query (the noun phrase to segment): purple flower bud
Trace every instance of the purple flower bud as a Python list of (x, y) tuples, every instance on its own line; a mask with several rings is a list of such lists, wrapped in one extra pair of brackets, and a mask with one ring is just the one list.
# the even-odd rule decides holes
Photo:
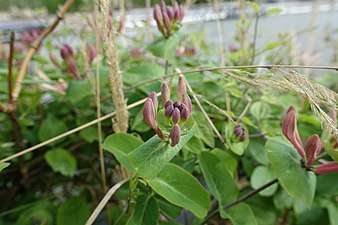
[(184, 76), (180, 75), (179, 78), (178, 84), (177, 86), (178, 100), (181, 101), (182, 99), (182, 95), (185, 94), (186, 94), (186, 82)]
[(61, 48), (60, 53), (61, 57), (64, 59), (68, 59), (69, 57), (74, 55), (73, 51), (71, 47), (68, 45), (66, 44)]
[(186, 107), (184, 107), (181, 112), (181, 118), (183, 122), (187, 120), (190, 114), (189, 109)]
[(244, 129), (239, 125), (237, 125), (234, 129), (234, 131), (233, 132), (236, 137), (240, 137), (244, 132)]
[(171, 144), (169, 144), (173, 147), (179, 143), (181, 130), (179, 125), (177, 124), (175, 124), (170, 133)]
[(164, 107), (166, 108), (170, 106), (173, 106), (173, 104), (171, 100), (169, 100), (166, 102), (165, 103)]
[(184, 108), (187, 108), (185, 104), (184, 103), (180, 103), (182, 104), (178, 107), (181, 112)]
[(69, 73), (74, 77), (78, 79), (80, 79), (80, 77), (77, 72), (77, 67), (76, 67), (74, 58), (70, 58), (68, 64)]
[(162, 13), (159, 5), (157, 3), (154, 7), (154, 18), (156, 22), (158, 29), (163, 35), (165, 35), (162, 25)]
[(320, 139), (318, 135), (316, 134), (315, 134), (311, 136), (311, 137), (307, 139), (305, 147), (305, 151), (307, 158), (307, 166), (311, 166), (318, 155), (322, 148), (322, 144)]
[(315, 167), (315, 170), (314, 170), (316, 174), (325, 174), (329, 173), (338, 172), (338, 163), (336, 162), (326, 162), (328, 163), (321, 164)]
[(184, 17), (185, 13), (184, 14), (184, 9), (182, 5), (179, 6), (180, 12), (180, 16), (179, 20), (182, 21)]
[(150, 98), (152, 100), (154, 108), (155, 114), (155, 116), (158, 108), (158, 101), (157, 97), (156, 92), (152, 91), (154, 92), (151, 92), (148, 98)]
[(163, 20), (166, 28), (167, 34), (166, 32), (167, 37), (170, 37), (171, 33), (171, 23), (168, 15), (167, 12), (163, 12)]
[(157, 122), (156, 122), (154, 106), (153, 102), (151, 98), (148, 98), (145, 103), (144, 105), (143, 114), (144, 121), (153, 129), (156, 130), (157, 128)]
[(179, 101), (175, 101), (173, 104), (174, 108), (179, 108), (181, 104)]
[(162, 12), (167, 12), (168, 9), (166, 4), (165, 1), (161, 0), (161, 2), (160, 3)]
[(192, 110), (192, 105), (190, 97), (189, 98), (188, 94), (184, 93), (186, 94), (183, 94), (183, 99), (182, 99), (184, 104), (185, 104), (191, 114)]
[(174, 12), (173, 11), (168, 9), (167, 12), (169, 19), (172, 20), (174, 19)]
[(177, 2), (174, 2), (173, 4), (174, 18), (177, 20), (179, 20), (180, 16), (180, 11), (179, 6)]
[(246, 137), (246, 135), (247, 134), (243, 133), (240, 138), (241, 143), (242, 142), (245, 141)]
[(173, 105), (170, 105), (166, 107), (164, 112), (165, 116), (169, 118), (171, 116), (174, 109)]
[(172, 120), (174, 124), (178, 123), (178, 122), (180, 119), (180, 110), (178, 108), (174, 108), (172, 114)]
[(169, 87), (166, 82), (163, 82), (161, 88), (161, 94), (162, 102), (165, 103), (170, 100), (170, 91)]

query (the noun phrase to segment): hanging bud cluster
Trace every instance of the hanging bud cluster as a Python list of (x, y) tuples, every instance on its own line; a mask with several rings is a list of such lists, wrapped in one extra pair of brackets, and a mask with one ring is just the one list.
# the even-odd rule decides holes
[(172, 8), (170, 9), (163, 0), (162, 0), (159, 6), (157, 3), (154, 7), (154, 18), (156, 22), (158, 29), (162, 34), (165, 38), (168, 38), (181, 27), (181, 24), (184, 17), (184, 10), (182, 5), (180, 5), (176, 2), (174, 2)]
[(320, 174), (327, 173), (338, 172), (338, 162), (325, 162), (319, 165), (313, 165), (319, 154), (322, 148), (322, 143), (318, 135), (316, 133), (306, 140), (305, 148), (304, 148), (300, 137), (298, 132), (297, 125), (297, 111), (292, 105), (288, 110), (282, 124), (282, 130), (284, 135), (296, 149), (301, 157), (305, 167), (310, 170), (314, 170), (315, 173)]
[(238, 125), (234, 128), (233, 133), (233, 135), (235, 139), (236, 140), (240, 142), (246, 141), (245, 140), (246, 138), (245, 129), (239, 125)]
[(41, 30), (33, 29), (34, 30), (27, 31), (23, 31), (20, 35), (21, 42), (22, 42), (27, 49), (28, 49), (35, 40), (38, 39), (39, 36), (41, 32)]
[(75, 63), (75, 59), (74, 52), (72, 48), (72, 47), (67, 44), (64, 44), (62, 48), (60, 49), (60, 53), (61, 57), (63, 60), (66, 67), (65, 71), (67, 72), (74, 77), (78, 79), (80, 79), (80, 77), (77, 71), (77, 67)]
[[(181, 134), (181, 126), (189, 117), (192, 111), (192, 105), (190, 97), (186, 94), (186, 82), (183, 76), (180, 76), (178, 86), (178, 100), (174, 102), (170, 99), (170, 89), (166, 82), (163, 83), (161, 89), (161, 94), (162, 102), (164, 106), (164, 112), (163, 112), (169, 123), (172, 127), (169, 135), (170, 141), (170, 145), (173, 147), (179, 143)], [(145, 121), (157, 134), (162, 140), (166, 140), (160, 128), (158, 127), (157, 120), (158, 102), (156, 93), (152, 92), (149, 96), (145, 103), (143, 112), (143, 116)]]

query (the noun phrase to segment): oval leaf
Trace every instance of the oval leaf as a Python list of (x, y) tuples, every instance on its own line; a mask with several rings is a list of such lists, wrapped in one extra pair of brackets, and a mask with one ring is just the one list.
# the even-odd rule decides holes
[(54, 172), (60, 172), (62, 175), (67, 176), (72, 176), (74, 175), (77, 168), (77, 163), (76, 158), (71, 155), (70, 153), (65, 150), (61, 149), (56, 149), (58, 150), (52, 150), (48, 151), (45, 155), (45, 159), (50, 167), (52, 168)]
[(147, 180), (148, 184), (153, 190), (173, 204), (180, 206), (189, 210), (193, 213), (200, 218), (205, 217), (210, 206), (209, 196), (207, 192), (197, 180), (196, 178), (189, 173), (183, 169), (173, 164), (167, 164), (167, 166), (159, 173), (157, 177), (151, 180)]

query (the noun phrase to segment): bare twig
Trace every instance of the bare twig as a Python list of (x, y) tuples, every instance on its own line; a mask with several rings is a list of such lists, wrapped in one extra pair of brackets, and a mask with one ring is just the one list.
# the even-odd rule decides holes
[(14, 44), (15, 38), (15, 33), (13, 32), (11, 32), (10, 39), (10, 51), (8, 61), (8, 98), (9, 104), (13, 104), (12, 89), (13, 76), (12, 72), (13, 62)]
[(256, 43), (258, 31), (258, 27), (259, 17), (260, 16), (259, 13), (256, 13), (255, 22), (254, 28), (254, 32), (252, 50), (252, 55), (250, 64), (251, 66), (254, 62), (256, 54)]
[(86, 225), (90, 225), (93, 224), (97, 217), (103, 209), (113, 195), (122, 185), (128, 181), (127, 179), (121, 181), (116, 184), (111, 188), (109, 190), (103, 198), (95, 209), (92, 213), (88, 220), (87, 219)]
[(28, 52), (22, 63), (21, 67), (17, 76), (13, 92), (13, 96), (14, 104), (15, 106), (18, 97), (20, 93), (22, 86), (22, 82), (26, 74), (29, 62), (33, 56), (41, 46), (43, 40), (52, 32), (53, 32), (59, 23), (63, 18), (65, 14), (69, 9), (74, 2), (74, 0), (67, 0), (67, 1), (61, 9), (57, 14), (57, 16), (53, 23), (44, 30), (42, 32), (39, 36), (37, 40), (33, 43)]

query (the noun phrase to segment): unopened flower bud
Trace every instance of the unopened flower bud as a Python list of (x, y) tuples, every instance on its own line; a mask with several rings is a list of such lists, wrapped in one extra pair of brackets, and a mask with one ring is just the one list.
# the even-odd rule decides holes
[(245, 141), (246, 137), (246, 134), (244, 133), (240, 136), (240, 140), (241, 142)]
[(184, 11), (184, 9), (182, 5), (179, 5), (180, 12), (179, 15), (180, 15), (179, 20), (180, 21), (182, 22), (185, 14)]
[(156, 130), (157, 128), (157, 122), (156, 122), (154, 106), (153, 102), (151, 98), (148, 98), (145, 103), (144, 105), (143, 114), (144, 121), (153, 129)]
[(187, 107), (186, 107), (182, 109), (181, 114), (181, 118), (183, 122), (187, 120), (190, 114), (190, 112)]
[(174, 2), (173, 4), (174, 18), (174, 19), (179, 20), (180, 16), (180, 11), (179, 6), (177, 2)]
[(162, 25), (163, 21), (162, 23), (162, 18), (163, 18), (161, 10), (159, 5), (157, 3), (154, 7), (154, 18), (156, 22), (158, 29), (163, 35), (165, 35)]
[(240, 137), (244, 132), (244, 129), (239, 125), (237, 125), (234, 129), (234, 131), (233, 132), (236, 137)]
[(171, 144), (169, 144), (173, 147), (179, 143), (180, 139), (181, 130), (179, 125), (177, 124), (175, 124), (170, 133)]
[(63, 59), (67, 59), (72, 56), (74, 55), (73, 51), (71, 47), (68, 45), (66, 43), (62, 48), (61, 47), (60, 54)]
[(180, 110), (178, 108), (174, 108), (172, 114), (172, 120), (174, 124), (178, 123), (178, 122), (180, 119)]
[(320, 139), (318, 135), (316, 133), (309, 138), (308, 139), (305, 146), (305, 150), (307, 158), (307, 166), (311, 166), (318, 155), (322, 148), (322, 144)]
[(181, 101), (182, 99), (183, 94), (186, 94), (186, 82), (184, 76), (180, 75), (179, 78), (178, 84), (177, 86), (178, 100)]
[(338, 163), (336, 162), (329, 162), (327, 163), (321, 164), (315, 167), (315, 170), (314, 170), (316, 174), (325, 174), (329, 173), (338, 172)]
[(162, 102), (165, 103), (170, 100), (170, 89), (166, 82), (163, 82), (161, 88), (161, 94)]
[(182, 104), (178, 107), (181, 112), (184, 108), (187, 108), (185, 104), (184, 103), (180, 103)]
[(170, 19), (167, 13), (168, 12), (163, 12), (163, 18), (164, 24), (166, 28), (167, 34), (166, 32), (166, 37), (170, 37), (171, 33), (171, 24)]
[(80, 77), (77, 72), (77, 67), (76, 67), (74, 58), (70, 58), (68, 64), (69, 73), (74, 77), (78, 79), (80, 79)]
[(184, 93), (182, 98), (184, 99), (182, 99), (184, 104), (185, 104), (191, 114), (192, 110), (192, 105), (190, 97), (189, 98), (188, 94)]
[(95, 47), (89, 44), (87, 44), (88, 51), (88, 55), (89, 63), (91, 64), (95, 58), (97, 54)]
[(173, 105), (168, 105), (165, 109), (164, 113), (166, 117), (170, 118), (169, 117), (171, 116), (174, 109)]
[(297, 127), (297, 114), (296, 110), (292, 105), (288, 110), (282, 124), (282, 131), (284, 135), (296, 149), (301, 157), (304, 159), (306, 158), (305, 153), (305, 152), (302, 146), (302, 142), (299, 135)]
[(179, 101), (175, 101), (173, 104), (174, 108), (179, 108), (181, 104)]
[(174, 12), (172, 10), (168, 9), (167, 12), (169, 19), (172, 20), (174, 19)]
[(154, 91), (150, 93), (149, 97), (152, 101), (154, 106), (155, 116), (158, 109), (158, 100), (156, 92), (155, 93)]
[(167, 108), (169, 106), (173, 106), (173, 104), (171, 100), (169, 100), (166, 102), (165, 103), (164, 107)]

